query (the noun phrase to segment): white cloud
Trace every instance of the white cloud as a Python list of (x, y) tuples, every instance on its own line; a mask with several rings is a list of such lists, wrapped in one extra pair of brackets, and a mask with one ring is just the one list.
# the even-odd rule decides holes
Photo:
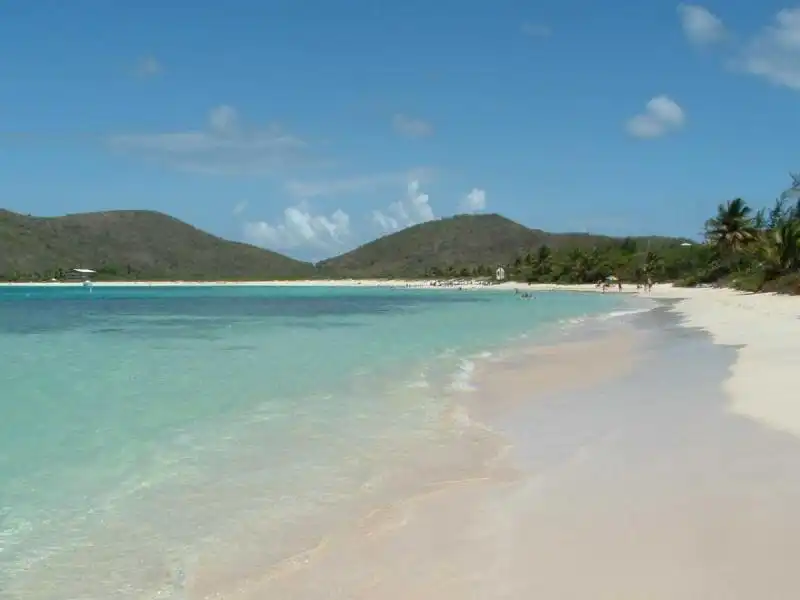
[(350, 216), (339, 208), (330, 215), (315, 214), (306, 204), (289, 207), (285, 209), (280, 222), (274, 224), (264, 221), (248, 222), (244, 224), (244, 235), (247, 241), (257, 245), (280, 251), (302, 248), (313, 248), (327, 250), (338, 248), (347, 241), (350, 235)]
[(396, 133), (403, 136), (413, 138), (419, 138), (428, 136), (433, 133), (433, 128), (429, 123), (421, 119), (402, 114), (395, 114), (392, 119), (392, 125)]
[(486, 194), (485, 190), (477, 188), (473, 188), (463, 199), (461, 203), (461, 209), (467, 213), (472, 213), (481, 211), (486, 208)]
[(386, 233), (394, 231), (400, 228), (398, 221), (394, 218), (387, 215), (379, 210), (374, 210), (372, 216), (373, 223), (378, 227), (380, 231)]
[(246, 210), (249, 205), (248, 201), (244, 200), (237, 203), (234, 207), (232, 212), (234, 216), (239, 216)]
[(137, 76), (144, 78), (148, 78), (157, 76), (163, 73), (164, 71), (163, 65), (153, 56), (147, 56), (140, 59), (136, 66), (135, 72)]
[(774, 23), (763, 28), (745, 45), (743, 53), (737, 65), (746, 72), (766, 79), (774, 84), (800, 91), (800, 8), (780, 10), (775, 16)]
[(436, 218), (433, 210), (430, 204), (428, 195), (420, 191), (420, 181), (412, 180), (408, 185), (406, 198), (391, 204), (385, 211), (375, 210), (372, 214), (372, 221), (384, 234), (413, 225), (433, 220)]
[(626, 122), (626, 130), (631, 136), (642, 138), (653, 138), (661, 136), (681, 128), (685, 122), (685, 113), (676, 102), (664, 95), (660, 95), (651, 99), (646, 105), (644, 112), (633, 117)]
[(724, 24), (718, 17), (705, 8), (699, 5), (687, 4), (679, 4), (677, 9), (681, 22), (684, 33), (691, 43), (701, 45), (710, 44), (722, 41), (727, 37), (727, 32)]
[(137, 154), (145, 158), (162, 163), (177, 169), (201, 173), (229, 175), (270, 173), (308, 163), (308, 144), (301, 139), (283, 132), (276, 126), (261, 128), (246, 127), (241, 124), (237, 111), (231, 106), (223, 105), (210, 110), (207, 130), (161, 133), (114, 135), (107, 140), (111, 148), (119, 151)]
[(522, 24), (521, 30), (524, 35), (531, 37), (539, 38), (548, 37), (552, 34), (551, 30), (548, 26), (534, 23), (527, 22)]

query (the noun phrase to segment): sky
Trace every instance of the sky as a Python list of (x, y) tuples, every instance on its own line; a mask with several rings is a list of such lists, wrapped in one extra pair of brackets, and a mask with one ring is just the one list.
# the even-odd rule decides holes
[(243, 0), (178, 2), (89, 0), (0, 0), (0, 207), (40, 216), (114, 209), (160, 210), (215, 234), (310, 260), (325, 258), (407, 225), (463, 213), (498, 213), (537, 229), (629, 235), (654, 234), (696, 236), (718, 203), (739, 196), (756, 206), (770, 203), (791, 183), (788, 173), (800, 169), (800, 155), (792, 134), (800, 129), (800, 7), (769, 0), (717, 0), (700, 5), (657, 0), (517, 0), (409, 0), (394, 4), (363, 0)]

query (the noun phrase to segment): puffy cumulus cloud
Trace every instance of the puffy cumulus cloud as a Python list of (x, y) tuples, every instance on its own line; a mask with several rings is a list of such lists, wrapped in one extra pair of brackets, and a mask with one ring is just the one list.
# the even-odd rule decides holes
[(780, 10), (774, 18), (774, 22), (760, 30), (756, 35), (745, 44), (743, 52), (735, 64), (746, 72), (766, 79), (774, 84), (800, 91), (800, 8)]
[(428, 194), (421, 192), (419, 180), (413, 180), (408, 184), (406, 198), (392, 203), (385, 211), (375, 210), (372, 214), (372, 221), (384, 234), (413, 225), (433, 220), (436, 218), (432, 207), (430, 203)]
[(705, 8), (699, 5), (681, 3), (677, 9), (684, 34), (691, 43), (699, 45), (704, 45), (716, 43), (724, 40), (727, 36), (727, 30), (722, 20)]
[(473, 188), (462, 200), (460, 206), (462, 211), (466, 213), (473, 213), (485, 210), (486, 206), (486, 194), (485, 190), (478, 188)]
[(649, 100), (644, 111), (628, 120), (625, 125), (627, 132), (634, 137), (643, 138), (656, 138), (679, 129), (685, 124), (685, 114), (682, 108), (670, 98), (664, 95), (660, 95)]
[[(771, 23), (763, 27), (750, 37), (737, 44), (728, 63), (734, 70), (760, 77), (776, 85), (787, 87), (796, 90), (800, 90), (800, 8), (786, 8), (777, 12)], [(684, 31), (688, 39), (695, 44), (710, 44), (734, 37), (728, 32), (720, 18), (701, 6), (697, 5), (681, 4), (678, 9)]]
[(348, 241), (351, 233), (349, 215), (339, 208), (330, 215), (316, 214), (305, 204), (285, 208), (280, 221), (273, 224), (266, 221), (253, 221), (244, 224), (244, 237), (248, 242), (271, 249), (283, 251), (301, 249), (333, 250), (339, 248)]
[(418, 138), (430, 136), (433, 132), (433, 128), (430, 123), (419, 118), (413, 117), (403, 114), (395, 114), (392, 119), (392, 126), (395, 132), (402, 136), (413, 138)]
[(284, 132), (277, 126), (259, 128), (244, 126), (234, 106), (222, 105), (211, 110), (208, 115), (206, 130), (176, 132), (114, 135), (107, 140), (113, 150), (137, 155), (182, 170), (208, 174), (234, 175), (241, 174), (263, 174), (309, 163), (308, 144), (299, 138)]

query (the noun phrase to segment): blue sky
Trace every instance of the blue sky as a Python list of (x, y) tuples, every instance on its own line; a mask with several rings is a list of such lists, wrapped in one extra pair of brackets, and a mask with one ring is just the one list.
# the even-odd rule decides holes
[(306, 259), (329, 256), (405, 224), (467, 211), (498, 212), (533, 227), (619, 234), (696, 234), (717, 203), (738, 195), (755, 204), (770, 203), (790, 182), (787, 172), (800, 169), (800, 153), (791, 147), (800, 124), (800, 8), (774, 1), (716, 0), (700, 6), (659, 0), (437, 1), (389, 3), (362, 0), (182, 2), (75, 0), (2, 0), (0, 8), (0, 207), (38, 215), (124, 208), (158, 209), (219, 235), (255, 243)]

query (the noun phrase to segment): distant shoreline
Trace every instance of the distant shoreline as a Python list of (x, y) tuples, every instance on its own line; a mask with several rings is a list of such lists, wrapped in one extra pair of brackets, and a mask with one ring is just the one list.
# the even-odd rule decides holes
[[(439, 279), (331, 279), (329, 280), (276, 280), (254, 281), (91, 281), (92, 287), (252, 287), (330, 287), (420, 289), (445, 290), (476, 290), (499, 291), (565, 291), (602, 292), (595, 284), (531, 284), (507, 281), (499, 283), (476, 280), (459, 280), (455, 282)], [(72, 282), (0, 282), (0, 287), (84, 287), (83, 281)], [(623, 293), (632, 293), (641, 292), (632, 284), (623, 284)], [(619, 293), (618, 288), (612, 287), (606, 293)]]

